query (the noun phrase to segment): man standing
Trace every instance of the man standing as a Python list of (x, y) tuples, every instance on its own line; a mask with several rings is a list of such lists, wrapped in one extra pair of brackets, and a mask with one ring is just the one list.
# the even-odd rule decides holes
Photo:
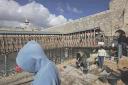
[(107, 54), (103, 47), (104, 46), (100, 46), (98, 52), (98, 57), (99, 69), (100, 67), (102, 70), (104, 62), (104, 57), (106, 57), (106, 53)]
[(116, 33), (118, 38), (117, 37), (118, 45), (118, 58), (121, 58), (123, 56), (127, 56), (127, 52), (126, 48), (127, 44), (127, 39), (124, 31), (122, 30), (118, 30), (114, 33)]

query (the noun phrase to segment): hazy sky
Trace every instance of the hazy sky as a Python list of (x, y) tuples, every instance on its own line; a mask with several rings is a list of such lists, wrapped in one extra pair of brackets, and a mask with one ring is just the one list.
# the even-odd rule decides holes
[(82, 17), (97, 13), (108, 9), (109, 3), (110, 0), (0, 0), (0, 26), (3, 25), (10, 25), (17, 26), (21, 25), (22, 22), (24, 22), (25, 18), (28, 18), (32, 24), (36, 25), (37, 26), (47, 27), (56, 25), (61, 24), (73, 19), (73, 20)]

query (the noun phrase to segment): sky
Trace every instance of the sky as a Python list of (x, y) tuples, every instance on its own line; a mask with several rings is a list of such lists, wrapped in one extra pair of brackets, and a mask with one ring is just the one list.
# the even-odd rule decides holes
[(45, 28), (57, 25), (68, 22), (68, 21), (77, 19), (83, 17), (93, 14), (101, 12), (107, 10), (109, 5), (110, 0), (0, 0), (0, 26), (21, 26), (22, 24), (25, 20), (26, 19), (30, 20), (33, 26), (38, 26), (44, 28)]

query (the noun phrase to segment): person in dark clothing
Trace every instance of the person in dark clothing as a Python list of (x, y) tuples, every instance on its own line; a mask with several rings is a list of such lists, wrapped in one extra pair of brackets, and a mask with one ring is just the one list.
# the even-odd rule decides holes
[(121, 58), (123, 56), (127, 56), (127, 49), (126, 51), (127, 47), (126, 49), (127, 43), (127, 38), (125, 32), (122, 30), (118, 30), (114, 33), (118, 34), (117, 38), (118, 46), (118, 58)]
[(77, 68), (81, 68), (82, 66), (82, 69), (83, 73), (87, 73), (88, 69), (87, 59), (87, 55), (82, 52), (78, 52), (76, 58), (76, 64)]
[(80, 53), (77, 53), (76, 56), (76, 65), (78, 69), (80, 66), (79, 62), (81, 61), (81, 57)]

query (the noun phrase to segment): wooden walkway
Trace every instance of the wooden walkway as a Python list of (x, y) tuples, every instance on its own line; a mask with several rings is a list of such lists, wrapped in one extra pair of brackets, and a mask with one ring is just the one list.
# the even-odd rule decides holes
[[(95, 29), (85, 30), (81, 31), (72, 33), (65, 34), (61, 34), (57, 33), (56, 34), (52, 34), (37, 32), (0, 32), (0, 46), (1, 46), (0, 50), (0, 54), (3, 54), (12, 52), (19, 51), (19, 49), (23, 47), (28, 41), (33, 40), (34, 40), (41, 44), (43, 48), (47, 50), (48, 49), (60, 48), (64, 48), (81, 47), (95, 47), (97, 46), (96, 35), (99, 34), (100, 30), (99, 28), (93, 28)], [(110, 42), (110, 40), (107, 40), (106, 43)]]

